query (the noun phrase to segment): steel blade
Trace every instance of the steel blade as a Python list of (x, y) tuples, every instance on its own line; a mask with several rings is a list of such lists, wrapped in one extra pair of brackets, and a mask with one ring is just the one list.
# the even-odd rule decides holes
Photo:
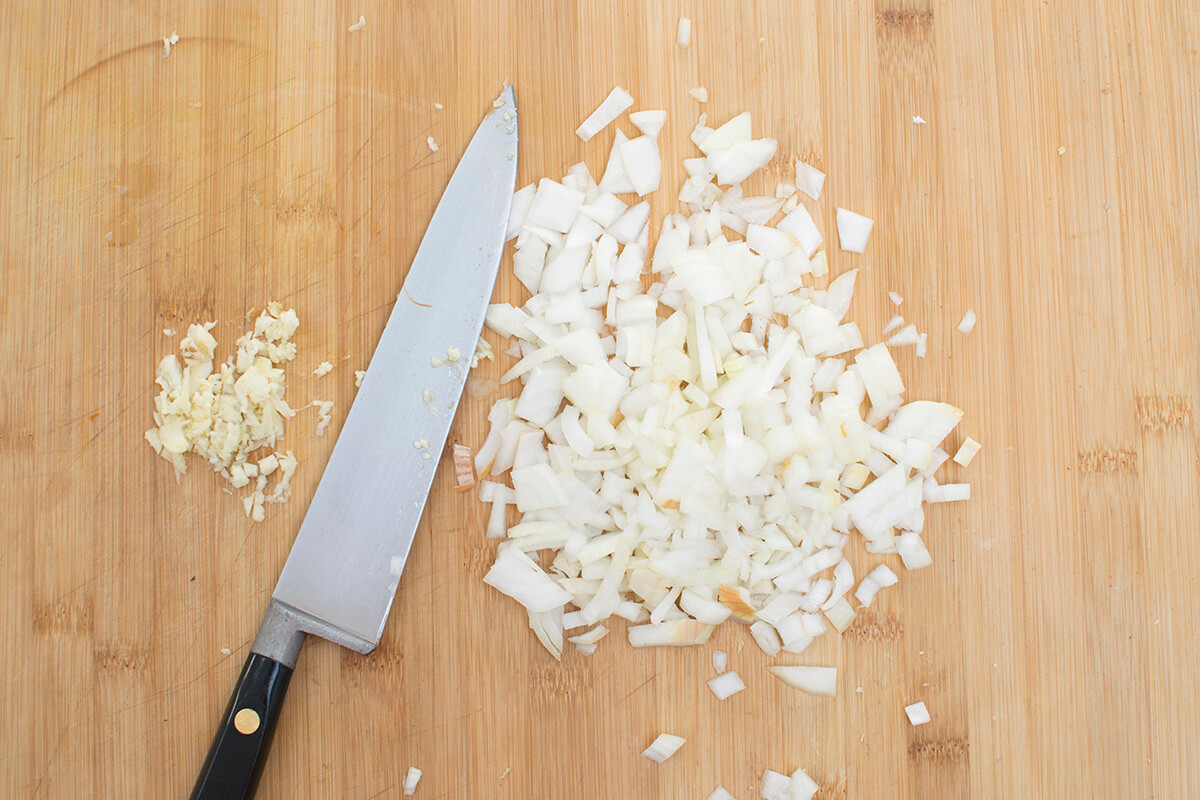
[[(277, 584), (272, 598), (336, 630), (339, 641), (367, 653), (378, 643), (459, 402), (490, 298), (503, 246), (515, 181), (517, 138), (515, 102), (510, 86), (474, 135), (435, 210)], [(460, 359), (437, 367), (432, 360), (447, 360), (449, 347)]]

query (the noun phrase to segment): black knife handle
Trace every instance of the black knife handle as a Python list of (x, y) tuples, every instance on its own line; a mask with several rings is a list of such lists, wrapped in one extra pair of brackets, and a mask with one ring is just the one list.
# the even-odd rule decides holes
[(293, 669), (259, 653), (251, 653), (244, 666), (191, 795), (191, 800), (247, 800), (253, 796), (263, 768)]

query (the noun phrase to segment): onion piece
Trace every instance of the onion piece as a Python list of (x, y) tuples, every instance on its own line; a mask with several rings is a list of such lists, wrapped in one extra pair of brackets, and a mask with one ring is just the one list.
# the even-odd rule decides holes
[(483, 581), (516, 600), (533, 613), (542, 612), (561, 607), (572, 599), (542, 568), (517, 548), (502, 544), (497, 553), (496, 559)]
[(643, 196), (657, 189), (661, 180), (662, 166), (657, 145), (653, 136), (645, 135), (621, 143), (621, 153), (622, 163), (633, 187), (639, 196)]
[(962, 443), (953, 458), (954, 461), (964, 467), (968, 466), (982, 447), (980, 443), (968, 436)]
[(730, 608), (717, 601), (702, 595), (691, 588), (683, 589), (679, 599), (679, 607), (698, 621), (711, 625), (717, 625), (725, 621), (733, 613)]
[(957, 328), (962, 334), (966, 335), (970, 333), (976, 324), (977, 316), (973, 309), (969, 308), (964, 314), (959, 323)]
[(923, 499), (928, 503), (934, 504), (948, 502), (964, 501), (970, 499), (970, 485), (965, 483), (949, 484), (937, 484), (934, 480), (925, 484), (923, 488)]
[(836, 211), (836, 218), (840, 245), (842, 249), (849, 252), (864, 253), (873, 224), (873, 220), (867, 217), (839, 207)]
[(514, 193), (510, 211), (509, 221), (505, 239), (509, 241), (518, 235), (523, 227), (532, 204), (536, 193), (536, 188), (535, 184), (529, 184)]
[(778, 229), (788, 233), (797, 240), (807, 256), (811, 257), (824, 240), (807, 209), (803, 205), (798, 205), (779, 222)]
[(793, 800), (792, 787), (792, 781), (788, 776), (768, 769), (764, 772), (760, 782), (760, 797), (764, 800)]
[(659, 735), (646, 749), (642, 751), (641, 755), (660, 764), (664, 762), (674, 754), (686, 741), (683, 737), (665, 733)]
[(926, 567), (932, 565), (932, 557), (921, 539), (920, 534), (914, 531), (905, 531), (900, 534), (896, 541), (896, 548), (906, 569), (913, 570)]
[(844, 598), (835, 603), (831, 608), (824, 610), (824, 614), (831, 624), (840, 632), (844, 632), (849, 626), (856, 615), (853, 609)]
[(526, 218), (526, 224), (539, 225), (560, 233), (566, 233), (570, 228), (585, 197), (584, 193), (576, 191), (548, 178), (544, 178), (539, 181), (537, 189)]
[(474, 466), (474, 458), (469, 446), (455, 443), (453, 447), (453, 460), (455, 475), (455, 490), (460, 492), (468, 490), (475, 485)]
[(870, 606), (879, 589), (893, 585), (898, 582), (898, 578), (893, 571), (884, 564), (879, 564), (863, 578), (855, 592), (855, 597), (864, 608)]
[(750, 631), (757, 644), (769, 656), (777, 656), (782, 647), (782, 643), (778, 634), (770, 624), (760, 620), (751, 624)]
[(800, 160), (796, 160), (794, 165), (795, 171), (795, 185), (797, 189), (815, 200), (819, 199), (825, 178), (825, 174), (814, 167)]
[(615, 135), (613, 145), (603, 174), (598, 186), (601, 192), (616, 194), (628, 193), (634, 191), (633, 186), (626, 173), (621, 155), (621, 145), (629, 139), (619, 128)]
[(833, 585), (829, 596), (822, 606), (822, 610), (829, 610), (840, 601), (853, 585), (854, 576), (852, 568), (847, 560), (843, 557), (834, 568)]
[(729, 149), (709, 156), (709, 164), (715, 174), (717, 183), (721, 185), (729, 185), (742, 182), (757, 170), (766, 166), (774, 155), (778, 145), (774, 139), (765, 138), (761, 139), (735, 142)]
[(743, 587), (734, 587), (722, 585), (718, 587), (718, 599), (720, 603), (730, 609), (735, 616), (745, 621), (752, 621), (755, 616), (755, 610), (750, 603), (748, 590)]
[(927, 708), (923, 700), (915, 703), (905, 706), (904, 710), (911, 724), (914, 726), (922, 725), (931, 721), (931, 717)]
[(616, 86), (592, 113), (580, 125), (576, 130), (576, 134), (584, 141), (588, 141), (597, 133), (606, 127), (634, 103), (633, 97), (622, 87)]
[(887, 346), (892, 347), (914, 345), (918, 344), (920, 340), (920, 335), (915, 326), (910, 324), (888, 338), (886, 342)]
[(698, 86), (689, 89), (687, 93), (694, 100), (699, 103), (706, 103), (708, 100), (708, 92), (706, 88), (702, 86)]
[(676, 42), (679, 47), (686, 48), (690, 44), (692, 24), (689, 18), (681, 16), (678, 21)]
[(567, 638), (572, 643), (578, 645), (594, 645), (608, 634), (609, 630), (604, 625), (597, 625), (584, 633)]
[(707, 681), (708, 686), (718, 700), (723, 700), (745, 689), (746, 688), (744, 682), (736, 672), (730, 671), (721, 674)]
[(686, 646), (704, 644), (711, 634), (714, 627), (691, 619), (682, 619), (653, 624), (634, 625), (628, 629), (629, 642), (635, 647), (658, 646)]
[(403, 780), (402, 787), (403, 794), (409, 796), (414, 795), (418, 784), (422, 776), (422, 771), (414, 766), (410, 766)]
[(728, 656), (726, 652), (719, 650), (714, 650), (712, 654), (712, 663), (715, 671), (720, 674), (726, 671)]
[(729, 792), (722, 786), (718, 785), (706, 799), (707, 800), (736, 800), (736, 797)]
[(630, 113), (630, 121), (646, 136), (656, 139), (664, 126), (666, 119), (666, 110), (644, 110)]
[(803, 666), (777, 666), (768, 666), (768, 671), (792, 687), (813, 695), (835, 697), (836, 693), (837, 667)]

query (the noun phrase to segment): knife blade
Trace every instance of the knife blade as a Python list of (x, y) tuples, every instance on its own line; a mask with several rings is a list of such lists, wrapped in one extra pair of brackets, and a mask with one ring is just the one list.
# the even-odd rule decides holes
[(191, 795), (193, 800), (248, 798), (254, 793), (294, 666), (307, 634), (316, 635), (366, 655), (378, 645), (462, 393), (493, 288), (504, 243), (515, 183), (517, 140), (516, 109), (512, 86), (506, 88), (475, 134), (446, 187), (412, 263), (281, 574), (247, 660)]

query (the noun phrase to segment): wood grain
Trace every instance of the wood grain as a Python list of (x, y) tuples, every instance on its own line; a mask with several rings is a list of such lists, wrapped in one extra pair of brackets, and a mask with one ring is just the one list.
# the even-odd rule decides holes
[[(892, 312), (885, 291), (900, 292), (904, 316), (930, 334), (928, 359), (898, 355), (912, 396), (952, 399), (968, 413), (960, 431), (985, 443), (972, 467), (946, 470), (975, 483), (972, 501), (930, 510), (927, 535), (937, 563), (882, 594), (875, 611), (843, 637), (826, 636), (801, 661), (842, 667), (836, 701), (799, 696), (765, 674), (765, 658), (737, 625), (726, 625), (703, 650), (635, 652), (614, 635), (590, 658), (548, 659), (515, 607), (479, 582), (490, 556), (480, 506), (439, 476), (381, 647), (366, 659), (315, 641), (303, 653), (259, 796), (271, 798), (396, 797), (409, 764), (426, 771), (417, 797), (706, 797), (718, 783), (749, 799), (764, 768), (809, 770), (827, 798), (1200, 797), (1200, 585), (1200, 474), (1194, 412), (1200, 396), (1200, 8), (1190, 2), (1123, 0), (999, 3), (914, 0), (759, 2), (281, 2), (161, 4), (16, 0), (0, 25), (0, 270), (0, 340), (9, 374), (0, 384), (0, 485), (4, 486), (0, 620), (0, 795), (33, 799), (186, 795), (337, 431), (318, 439), (311, 409), (290, 422), (288, 444), (301, 459), (294, 500), (254, 526), (213, 476), (197, 466), (179, 483), (141, 439), (150, 421), (153, 365), (177, 344), (161, 330), (213, 318), (227, 347), (255, 309), (274, 298), (298, 309), (303, 324), (287, 397), (295, 404), (331, 398), (340, 421), (438, 196), (477, 122), (506, 79), (517, 84), (522, 138), (519, 182), (562, 173), (579, 159), (599, 170), (612, 132), (583, 145), (571, 131), (615, 83), (630, 89), (641, 107), (668, 109), (666, 186), (678, 186), (697, 107), (685, 90), (706, 85), (710, 119), (750, 110), (759, 129), (829, 173), (818, 221), (832, 239), (837, 204), (877, 219), (866, 256), (830, 252), (833, 273), (862, 266), (853, 315), (872, 339)], [(705, 688), (712, 648), (726, 649), (749, 690), (720, 703)], [(659, 767), (637, 753), (664, 730), (689, 738), (677, 756)], [(466, 404), (451, 440), (479, 443), (488, 402)], [(922, 698), (934, 721), (912, 729), (901, 708)], [(679, 13), (694, 19), (692, 47), (673, 45)], [(953, 328), (968, 306), (981, 321), (967, 338)], [(164, 59), (160, 38), (175, 29), (181, 40)], [(309, 374), (324, 359), (338, 366), (324, 379)], [(521, 297), (510, 276), (499, 293)]]

